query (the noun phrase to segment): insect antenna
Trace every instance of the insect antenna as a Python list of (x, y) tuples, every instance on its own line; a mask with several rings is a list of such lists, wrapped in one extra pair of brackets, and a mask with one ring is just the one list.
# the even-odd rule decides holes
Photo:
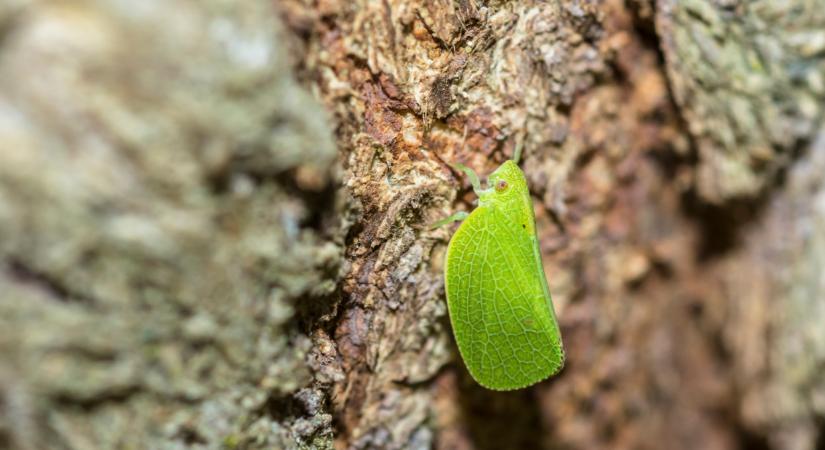
[(516, 141), (514, 153), (512, 160), (518, 165), (519, 164), (523, 148), (524, 137), (521, 133), (516, 136)]

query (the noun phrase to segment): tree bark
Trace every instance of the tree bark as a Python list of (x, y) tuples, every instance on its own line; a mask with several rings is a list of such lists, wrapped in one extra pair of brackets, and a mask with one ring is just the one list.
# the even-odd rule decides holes
[[(314, 449), (755, 448), (815, 450), (825, 443), (825, 326), (825, 2), (814, 1), (661, 0), (542, 1), (278, 0), (126, 3), (109, 0), (15, 1), (0, 6), (0, 396), (0, 448), (310, 448)], [(469, 378), (452, 341), (444, 297), (443, 258), (452, 229), (429, 230), (434, 221), (474, 204), (468, 181), (447, 164), (460, 161), (485, 175), (511, 156), (518, 145), (534, 201), (543, 258), (565, 344), (568, 364), (560, 375), (526, 390), (487, 392)]]

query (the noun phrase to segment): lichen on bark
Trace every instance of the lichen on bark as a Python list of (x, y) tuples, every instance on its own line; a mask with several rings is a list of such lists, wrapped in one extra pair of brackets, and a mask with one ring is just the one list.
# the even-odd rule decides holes
[(318, 103), (294, 79), (278, 16), (270, 1), (255, 1), (237, 5), (219, 1), (130, 3), (103, 1), (17, 2), (17, 7), (0, 6), (0, 143), (0, 355), (0, 446), (24, 449), (59, 448), (321, 448), (331, 441), (331, 417), (323, 411), (324, 395), (311, 387), (312, 375), (304, 361), (312, 341), (298, 329), (295, 314), (334, 292), (341, 261), (340, 223), (335, 219), (334, 164), (336, 153), (327, 119)]
[(699, 191), (705, 199), (719, 203), (733, 199), (758, 195), (775, 179), (777, 172), (787, 167), (800, 145), (811, 139), (818, 129), (823, 117), (822, 103), (825, 96), (825, 57), (825, 16), (821, 3), (805, 1), (754, 1), (664, 0), (657, 3), (657, 24), (674, 98), (679, 105), (698, 148), (700, 163), (697, 179)]

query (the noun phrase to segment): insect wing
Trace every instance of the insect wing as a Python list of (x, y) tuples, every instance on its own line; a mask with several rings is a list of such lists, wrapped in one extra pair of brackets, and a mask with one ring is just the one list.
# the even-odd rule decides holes
[(545, 290), (545, 278), (538, 255), (535, 236), (525, 233), (521, 225), (508, 220), (494, 205), (484, 205), (476, 208), (457, 230), (449, 244), (445, 276), (449, 314), (460, 353), (470, 373), (478, 383), (491, 389), (506, 390), (522, 388), (547, 378), (560, 370), (564, 359), (559, 330)]

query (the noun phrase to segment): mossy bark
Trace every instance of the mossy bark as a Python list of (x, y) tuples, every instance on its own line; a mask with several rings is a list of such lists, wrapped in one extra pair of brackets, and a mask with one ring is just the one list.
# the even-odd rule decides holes
[[(287, 0), (156, 2), (14, 0), (0, 6), (0, 424), (0, 448), (325, 448), (356, 449), (657, 448), (815, 448), (825, 440), (825, 383), (818, 373), (825, 362), (825, 177), (825, 21), (823, 1), (658, 0), (534, 1)], [(442, 262), (451, 229), (429, 230), (428, 224), (473, 203), (469, 183), (446, 164), (460, 161), (486, 174), (511, 155), (518, 144), (534, 200), (544, 261), (566, 345), (568, 365), (559, 377), (512, 394), (485, 391), (469, 379), (451, 340), (443, 294)]]

